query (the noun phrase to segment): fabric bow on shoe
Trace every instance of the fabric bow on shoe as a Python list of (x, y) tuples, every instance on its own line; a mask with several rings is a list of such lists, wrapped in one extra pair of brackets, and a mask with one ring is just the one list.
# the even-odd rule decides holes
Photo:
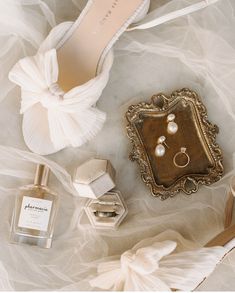
[(226, 251), (223, 247), (203, 248), (195, 250), (175, 253), (177, 242), (167, 240), (165, 241), (152, 243), (151, 246), (143, 247), (136, 249), (129, 250), (122, 254), (119, 260), (105, 262), (98, 265), (98, 276), (90, 281), (90, 286), (104, 290), (123, 291), (170, 291), (174, 289), (187, 291), (195, 289), (214, 269), (219, 260), (223, 257)]
[(111, 289), (117, 291), (150, 290), (154, 290), (156, 286), (163, 291), (169, 291), (170, 288), (157, 276), (152, 276), (152, 273), (159, 268), (159, 260), (164, 256), (172, 252), (176, 248), (176, 243), (169, 241), (161, 243), (157, 243), (151, 247), (142, 248), (136, 251), (129, 250), (122, 254), (120, 260), (103, 263), (99, 265), (98, 270), (99, 276), (91, 281), (90, 284), (94, 287), (96, 287), (107, 290)]
[(96, 103), (108, 81), (110, 68), (111, 68), (113, 57), (111, 52), (107, 57), (104, 62), (102, 70), (100, 74), (83, 85), (76, 87), (65, 93), (57, 84), (59, 71), (58, 66), (56, 49), (52, 49), (42, 53), (40, 52), (35, 56), (22, 59), (14, 66), (9, 75), (10, 79), (21, 87), (22, 96), (21, 108), (21, 112), (24, 116), (23, 121), (23, 134), (26, 143), (31, 150), (37, 153), (44, 155), (56, 152), (67, 146), (71, 146), (76, 147), (82, 145), (95, 136), (97, 132), (101, 129), (106, 117), (105, 113), (98, 110), (94, 105)]
[[(98, 75), (86, 83), (76, 87), (66, 93), (61, 90), (57, 84), (58, 78), (58, 64), (55, 50), (64, 44), (66, 34), (73, 27), (74, 22), (64, 22), (54, 27), (40, 47), (37, 55), (20, 60), (13, 68), (9, 74), (10, 80), (21, 86), (22, 96), (21, 112), (23, 115), (23, 133), (24, 139), (28, 147), (34, 152), (44, 155), (54, 153), (68, 146), (78, 147), (94, 137), (101, 128), (105, 119), (105, 114), (94, 107), (108, 81), (109, 75), (113, 60), (113, 55), (111, 50), (101, 61), (101, 69)], [(159, 15), (158, 10), (152, 11), (146, 16), (151, 1), (145, 0), (140, 10), (134, 16), (132, 20), (134, 24), (127, 30), (144, 29), (156, 26), (173, 19), (197, 11), (217, 2), (219, 0), (204, 0), (164, 15)], [(138, 20), (138, 24), (134, 23)]]

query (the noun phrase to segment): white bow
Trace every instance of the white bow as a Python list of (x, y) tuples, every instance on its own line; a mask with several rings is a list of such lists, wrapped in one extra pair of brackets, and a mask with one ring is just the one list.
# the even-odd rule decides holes
[(101, 73), (93, 79), (82, 85), (74, 88), (66, 93), (61, 89), (57, 83), (58, 77), (58, 69), (57, 54), (55, 49), (50, 50), (42, 53), (40, 52), (35, 56), (22, 59), (14, 66), (9, 75), (10, 80), (14, 82), (20, 86), (22, 92), (21, 113), (24, 114), (23, 127), (23, 132), (25, 140), (30, 149), (41, 154), (48, 154), (59, 150), (67, 146), (77, 147), (83, 144), (93, 137), (101, 128), (105, 120), (106, 115), (94, 107), (108, 81), (110, 68), (111, 68), (113, 57), (111, 52), (105, 60)]
[(154, 243), (150, 246), (140, 248), (127, 251), (121, 255), (120, 260), (116, 260), (102, 263), (98, 265), (98, 276), (89, 282), (91, 286), (105, 290), (122, 291), (171, 291), (171, 289), (175, 289), (187, 291), (195, 289), (214, 269), (216, 265), (224, 255), (226, 251), (223, 247), (203, 248), (186, 252), (171, 253), (176, 249), (177, 243), (173, 241), (165, 241)]

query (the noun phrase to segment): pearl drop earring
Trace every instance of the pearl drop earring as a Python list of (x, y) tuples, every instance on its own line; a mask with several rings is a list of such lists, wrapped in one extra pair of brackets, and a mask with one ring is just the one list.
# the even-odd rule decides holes
[(156, 148), (155, 149), (155, 154), (157, 157), (161, 157), (164, 156), (165, 152), (165, 148), (164, 145), (168, 148), (169, 148), (165, 141), (166, 139), (166, 137), (164, 136), (160, 136), (158, 139)]
[(171, 115), (170, 113), (167, 117), (168, 126), (167, 124), (167, 132), (170, 134), (175, 134), (178, 130), (178, 125), (176, 123), (175, 121), (174, 123), (175, 115), (171, 113)]

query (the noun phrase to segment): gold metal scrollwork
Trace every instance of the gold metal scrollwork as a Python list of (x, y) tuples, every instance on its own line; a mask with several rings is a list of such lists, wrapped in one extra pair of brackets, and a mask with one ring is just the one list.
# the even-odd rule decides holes
[[(130, 106), (126, 114), (127, 122), (128, 120), (127, 132), (132, 144), (132, 150), (130, 154), (130, 159), (137, 162), (140, 167), (141, 176), (146, 185), (150, 187), (152, 195), (158, 197), (163, 200), (173, 196), (182, 191), (188, 194), (197, 192), (200, 184), (209, 185), (219, 180), (223, 176), (222, 154), (221, 150), (216, 142), (216, 136), (218, 132), (218, 127), (210, 122), (208, 120), (206, 108), (197, 94), (189, 89), (185, 88), (174, 92), (169, 96), (165, 95), (161, 93), (153, 96), (150, 103), (141, 103)], [(187, 154), (190, 158), (190, 163), (184, 168), (178, 168), (173, 164), (174, 158), (177, 153), (182, 147), (187, 149)], [(164, 156), (159, 158), (155, 154), (155, 149), (158, 138), (164, 135), (169, 146)], [(175, 135), (170, 135), (166, 133), (167, 125), (166, 118), (170, 113), (174, 113), (178, 126), (178, 131)]]

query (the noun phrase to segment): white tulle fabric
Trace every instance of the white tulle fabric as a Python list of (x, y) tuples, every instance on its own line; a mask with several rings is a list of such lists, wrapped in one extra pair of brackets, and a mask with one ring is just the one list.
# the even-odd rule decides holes
[[(235, 5), (234, 0), (222, 0), (204, 9), (162, 24), (155, 28), (124, 33), (114, 48), (114, 62), (108, 83), (99, 102), (99, 109), (107, 114), (107, 122), (94, 140), (78, 149), (68, 148), (47, 158), (28, 152), (22, 134), (20, 108), (20, 92), (18, 87), (7, 79), (9, 69), (22, 57), (35, 55), (43, 39), (45, 39), (52, 26), (61, 22), (75, 20), (87, 1), (83, 0), (47, 0), (43, 1), (33, 0), (0, 1), (0, 83), (1, 87), (0, 126), (0, 239), (0, 289), (18, 291), (84, 291), (96, 290), (90, 286), (90, 281), (97, 277), (97, 268), (100, 263), (119, 260), (121, 255), (136, 245), (140, 241), (154, 236), (155, 242), (172, 241), (178, 243), (173, 254), (201, 249), (203, 245), (223, 229), (225, 201), (230, 178), (234, 174), (235, 158), (235, 82), (235, 40), (234, 35), (235, 19), (234, 15)], [(163, 202), (151, 197), (148, 189), (141, 180), (137, 166), (128, 160), (130, 145), (126, 136), (124, 115), (129, 105), (148, 100), (152, 94), (159, 92), (169, 93), (185, 86), (197, 91), (201, 96), (208, 110), (210, 120), (219, 126), (218, 142), (223, 151), (225, 174), (221, 181), (209, 187), (202, 186), (196, 194), (189, 196), (182, 194)], [(9, 244), (10, 223), (15, 195), (20, 186), (32, 183), (36, 162), (48, 163), (54, 173), (50, 179), (50, 188), (58, 192), (61, 200), (52, 249), (46, 250)], [(95, 231), (91, 226), (83, 210), (85, 199), (73, 198), (76, 194), (71, 186), (71, 177), (77, 166), (94, 156), (111, 160), (117, 172), (117, 188), (123, 193), (129, 212), (126, 219), (117, 231)], [(230, 252), (197, 290), (208, 291), (233, 291), (235, 287), (235, 252)], [(200, 0), (151, 0), (151, 9), (159, 17), (200, 2)], [(41, 47), (42, 53), (54, 47), (60, 35), (60, 28), (55, 26), (58, 30), (45, 47)], [(150, 247), (153, 243), (145, 243), (143, 247)], [(41, 4), (48, 8), (43, 10)]]
[(179, 17), (185, 16), (205, 8), (219, 1), (220, 0), (203, 0), (198, 2), (197, 2), (190, 4), (192, 5), (185, 6), (184, 3), (178, 4), (183, 5), (181, 9), (179, 5), (176, 10), (174, 7), (169, 13), (161, 15), (159, 10), (158, 9), (154, 10), (147, 14), (147, 16), (136, 24), (132, 25), (128, 30), (129, 31), (140, 29), (138, 30), (148, 29), (167, 22), (178, 18)]
[[(146, 239), (132, 249), (125, 252), (121, 255), (120, 260), (106, 262), (98, 265), (98, 276), (89, 282), (93, 287), (105, 290), (122, 291), (170, 291), (174, 289), (186, 291), (190, 291), (194, 289), (213, 271), (215, 267), (225, 254), (227, 250), (223, 247), (203, 248), (191, 251), (174, 253), (177, 243), (173, 241), (166, 240), (161, 242), (157, 242), (153, 239)], [(142, 247), (143, 244), (150, 243), (151, 245)]]
[[(95, 232), (89, 223), (79, 220), (85, 200), (78, 198), (75, 202), (71, 196), (77, 194), (72, 185), (71, 177), (66, 169), (55, 162), (39, 155), (6, 146), (0, 146), (0, 198), (1, 214), (0, 231), (1, 235), (0, 266), (0, 290), (20, 291), (59, 290), (70, 291), (102, 289), (109, 290), (141, 290), (165, 291), (178, 288), (187, 291), (195, 289), (204, 278), (211, 274), (215, 267), (230, 248), (217, 247), (203, 248), (199, 241), (186, 240), (179, 232), (167, 229), (177, 221), (185, 226), (183, 234), (188, 234), (187, 227), (183, 217), (187, 217), (187, 223), (195, 227), (205, 227), (210, 223), (209, 218), (213, 222), (219, 221), (219, 210), (222, 202), (213, 205), (213, 210), (209, 205), (192, 202), (188, 210), (188, 214), (180, 208), (179, 215), (165, 212), (158, 218), (150, 208), (155, 209), (159, 203), (154, 200), (135, 202), (134, 198), (127, 200), (130, 211), (126, 223), (117, 231)], [(37, 163), (47, 164), (51, 168), (50, 188), (60, 194), (61, 204), (57, 220), (53, 245), (52, 249), (46, 250), (28, 246), (21, 246), (10, 244), (8, 239), (14, 198), (18, 187), (32, 182), (35, 169)], [(215, 195), (217, 199), (221, 198), (221, 190), (211, 196), (208, 192), (207, 196), (212, 200)], [(207, 211), (208, 219), (203, 221), (201, 216)], [(138, 228), (133, 230), (133, 222), (138, 224)], [(82, 151), (81, 156), (86, 157), (88, 153)], [(200, 226), (195, 220), (201, 217)], [(206, 232), (203, 239), (210, 238)], [(151, 234), (158, 235), (153, 237), (145, 237)], [(202, 239), (202, 233), (195, 238)]]

